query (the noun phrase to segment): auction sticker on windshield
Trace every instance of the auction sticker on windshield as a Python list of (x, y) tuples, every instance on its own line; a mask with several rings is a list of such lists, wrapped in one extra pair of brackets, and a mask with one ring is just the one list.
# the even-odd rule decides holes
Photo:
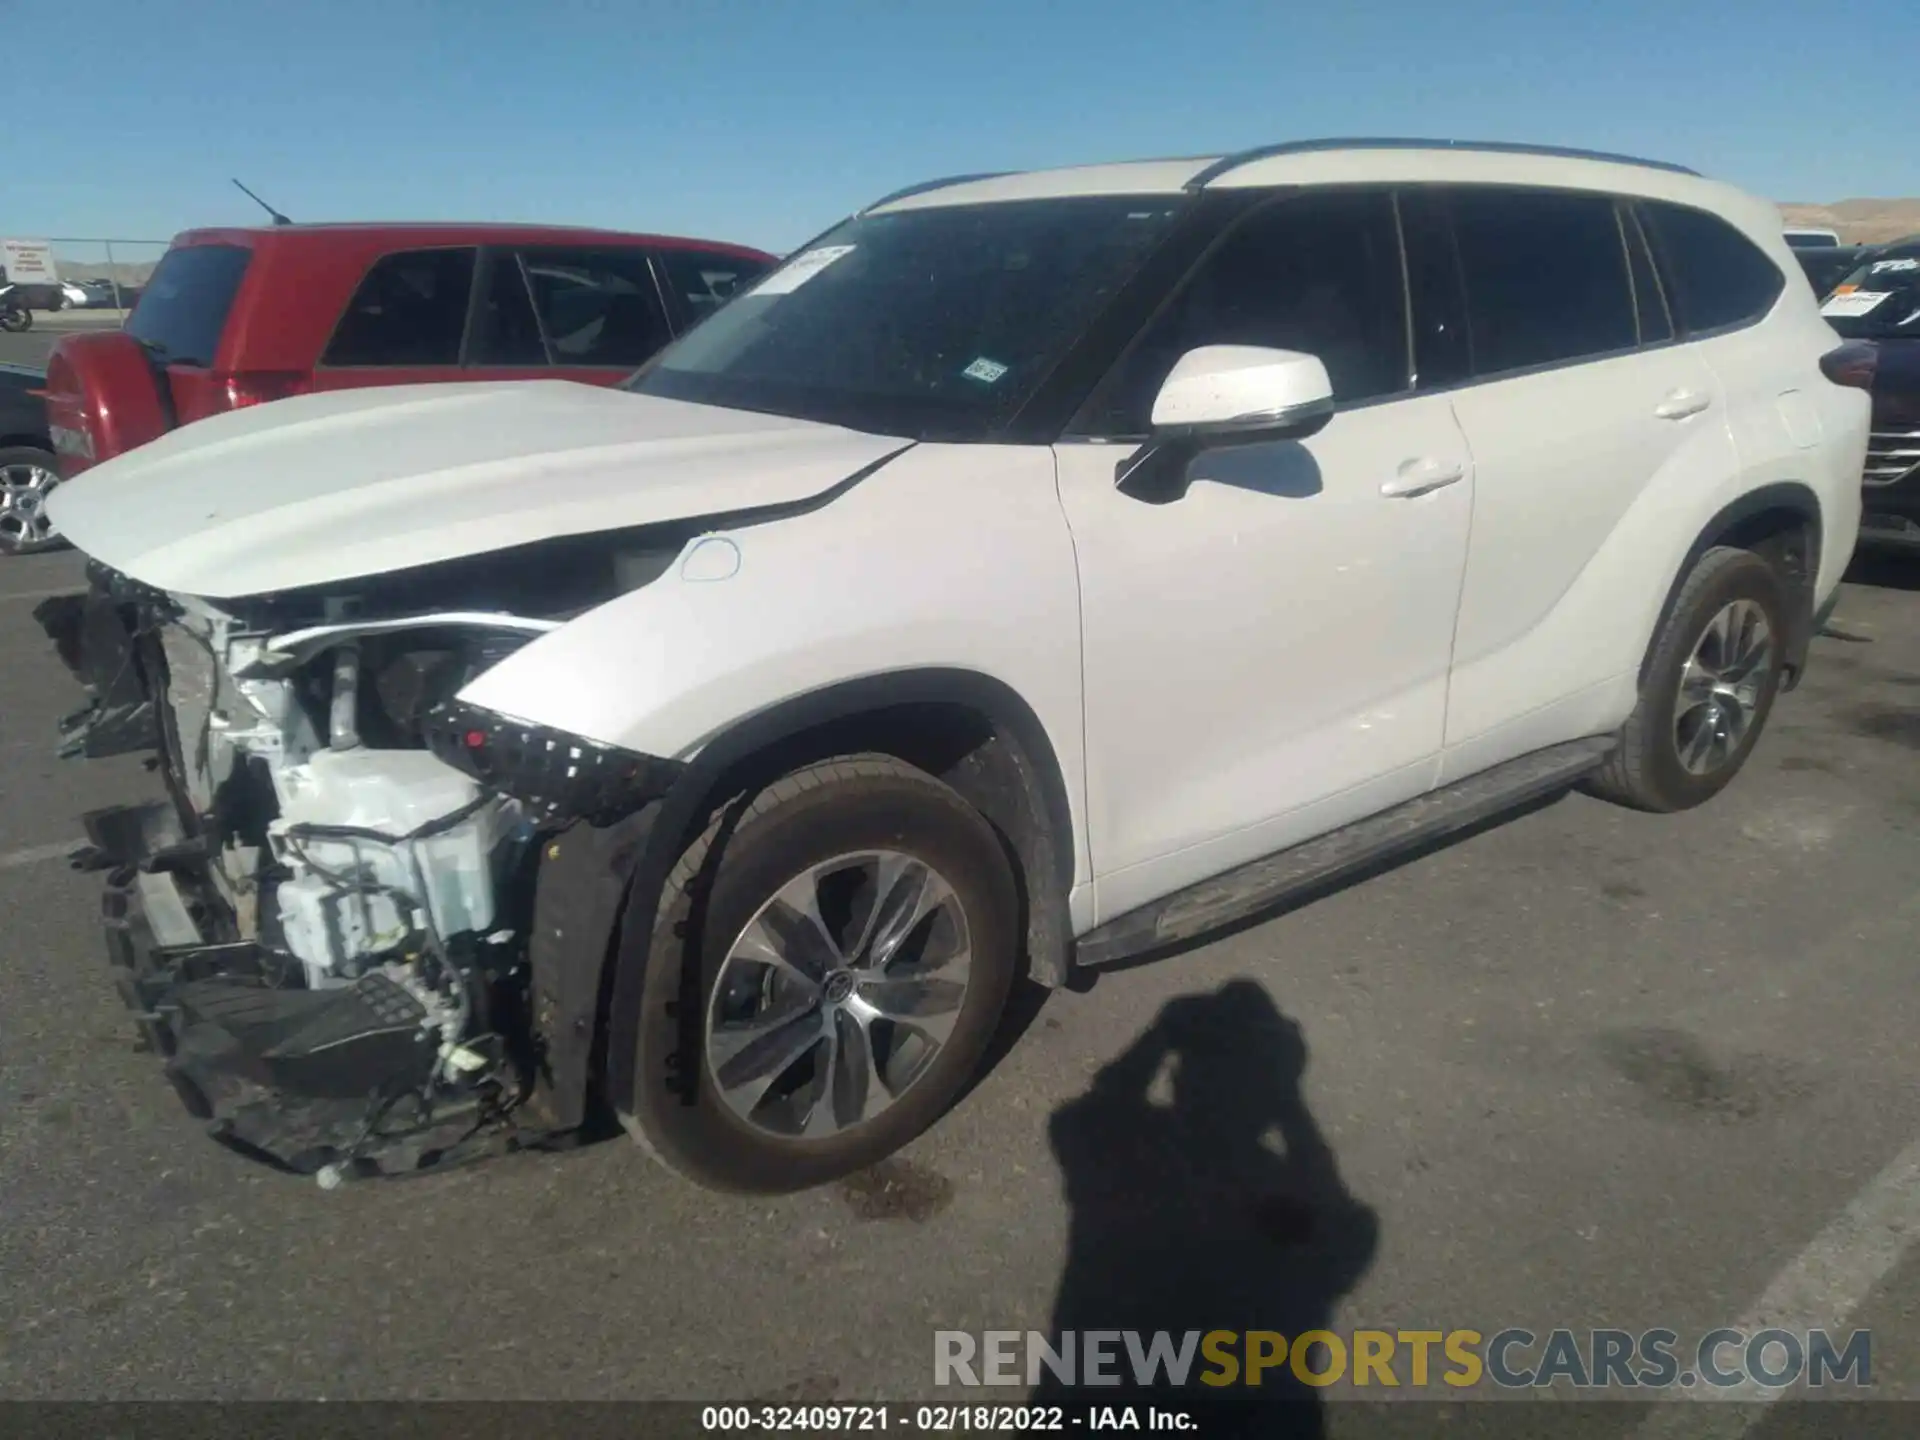
[(1847, 293), (1835, 293), (1822, 307), (1821, 314), (1842, 317), (1856, 317), (1868, 314), (1889, 298), (1892, 292), (1855, 290)]
[(820, 247), (801, 254), (777, 271), (751, 293), (764, 296), (791, 293), (815, 277), (829, 266), (853, 251), (857, 247), (850, 245)]

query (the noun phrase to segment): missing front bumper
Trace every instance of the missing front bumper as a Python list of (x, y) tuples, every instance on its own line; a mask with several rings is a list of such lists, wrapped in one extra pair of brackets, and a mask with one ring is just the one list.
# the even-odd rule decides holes
[(431, 1091), (436, 1049), (420, 1024), (425, 1012), (407, 992), (375, 972), (352, 985), (319, 991), (281, 986), (274, 957), (250, 942), (206, 940), (193, 891), (177, 873), (121, 865), (108, 874), (101, 911), (116, 985), (182, 1104), (225, 1147), (294, 1175), (405, 1174), (513, 1149), (520, 1139), (478, 1095), (450, 1095)]
[(153, 686), (146, 670), (151, 661), (142, 655), (142, 630), (135, 608), (96, 588), (84, 594), (53, 597), (34, 607), (34, 619), (53, 642), (61, 661), (89, 693), (89, 703), (60, 721), (60, 756), (67, 758), (102, 758), (158, 748), (160, 737)]

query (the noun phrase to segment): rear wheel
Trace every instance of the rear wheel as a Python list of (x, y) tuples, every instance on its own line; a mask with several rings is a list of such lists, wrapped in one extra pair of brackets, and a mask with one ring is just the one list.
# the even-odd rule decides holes
[(1014, 975), (1018, 946), (1016, 885), (1000, 837), (959, 795), (933, 777), (888, 757), (862, 756), (806, 767), (723, 811), (684, 854), (661, 899), (645, 977), (633, 1095), (622, 1116), (629, 1130), (671, 1168), (715, 1188), (761, 1192), (801, 1190), (862, 1168), (900, 1147), (937, 1119), (970, 1079), (995, 1031)]
[(32, 447), (9, 447), (0, 450), (0, 554), (20, 554), (50, 548), (61, 540), (46, 514), (46, 501), (60, 483), (54, 455)]
[(1621, 745), (1589, 787), (1598, 795), (1640, 809), (1667, 813), (1700, 805), (1723, 789), (1744, 765), (1766, 722), (1778, 692), (1784, 660), (1785, 604), (1783, 587), (1774, 568), (1750, 551), (1718, 546), (1703, 555), (1685, 581), (1667, 621), (1655, 640), (1639, 703), (1621, 733)]

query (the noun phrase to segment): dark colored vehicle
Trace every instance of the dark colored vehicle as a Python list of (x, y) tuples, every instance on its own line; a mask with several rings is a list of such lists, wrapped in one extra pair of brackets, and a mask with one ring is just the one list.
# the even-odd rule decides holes
[(1873, 249), (1833, 291), (1822, 310), (1830, 325), (1845, 338), (1871, 342), (1876, 353), (1872, 385), (1873, 407), (1869, 447), (1863, 478), (1861, 545), (1920, 552), (1920, 235)]
[(493, 224), (388, 224), (361, 223), (194, 230), (174, 238), (122, 330), (64, 336), (49, 356), (48, 389), (54, 440), (67, 478), (184, 424), (223, 411), (313, 391), (424, 382), (559, 378), (612, 386), (775, 260), (764, 252), (724, 243), (587, 229)]
[(44, 377), (36, 370), (0, 364), (0, 554), (24, 553), (48, 547), (56, 541), (45, 515), (45, 500), (59, 482), (42, 391)]
[(0, 284), (0, 330), (9, 333), (24, 332), (32, 327), (31, 308), (21, 293), (21, 287), (10, 284)]
[(1795, 247), (1794, 252), (1816, 295), (1823, 298), (1839, 283), (1847, 277), (1875, 247), (1865, 246), (1838, 246), (1834, 247)]

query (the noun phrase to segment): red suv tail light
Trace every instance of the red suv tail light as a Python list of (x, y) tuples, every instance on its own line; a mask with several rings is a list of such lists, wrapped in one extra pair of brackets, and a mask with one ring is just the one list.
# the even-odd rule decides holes
[(222, 388), (227, 408), (234, 409), (265, 403), (303, 393), (310, 388), (307, 377), (303, 372), (253, 371), (233, 374), (227, 377)]
[(1823, 355), (1819, 363), (1823, 374), (1835, 384), (1871, 391), (1878, 363), (1878, 349), (1873, 343), (1862, 341), (1849, 341)]

